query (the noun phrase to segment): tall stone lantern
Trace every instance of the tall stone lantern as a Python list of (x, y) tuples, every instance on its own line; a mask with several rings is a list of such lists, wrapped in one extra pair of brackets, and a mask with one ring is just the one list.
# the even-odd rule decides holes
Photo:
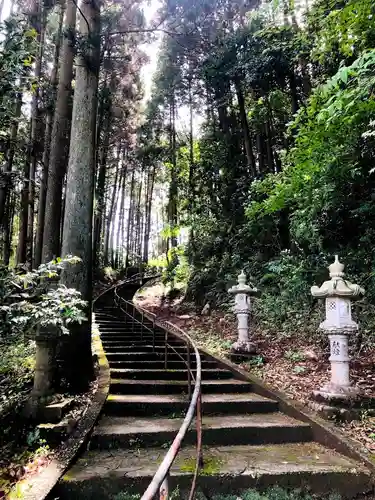
[(326, 311), (326, 319), (321, 323), (319, 328), (328, 335), (330, 343), (331, 380), (323, 387), (313, 393), (316, 399), (321, 399), (330, 401), (352, 399), (358, 396), (358, 389), (351, 385), (349, 371), (348, 337), (359, 330), (357, 323), (352, 320), (351, 313), (351, 301), (359, 298), (366, 292), (359, 285), (351, 283), (344, 279), (344, 264), (340, 263), (336, 254), (334, 263), (329, 266), (330, 280), (323, 283), (320, 287), (314, 286), (310, 289), (313, 297), (325, 299)]
[(246, 284), (246, 276), (243, 271), (238, 277), (238, 284), (228, 290), (229, 294), (234, 295), (235, 299), (234, 311), (237, 317), (238, 325), (238, 340), (233, 344), (232, 349), (233, 352), (248, 354), (255, 353), (255, 346), (251, 341), (249, 335), (249, 322), (248, 320), (251, 308), (250, 296), (255, 294), (259, 291), (255, 288), (253, 288)]

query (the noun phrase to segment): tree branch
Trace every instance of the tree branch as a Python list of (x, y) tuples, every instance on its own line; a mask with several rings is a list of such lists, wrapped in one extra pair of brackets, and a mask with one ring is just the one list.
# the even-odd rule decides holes
[(72, 0), (75, 5), (77, 9), (78, 10), (85, 21), (87, 25), (88, 30), (88, 34), (90, 34), (90, 26), (88, 21), (85, 15), (84, 14), (76, 1), (77, 0)]

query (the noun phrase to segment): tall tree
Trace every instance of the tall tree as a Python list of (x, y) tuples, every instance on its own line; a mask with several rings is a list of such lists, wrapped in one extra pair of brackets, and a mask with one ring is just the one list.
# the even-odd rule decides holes
[(34, 255), (34, 267), (41, 265), (44, 228), (45, 222), (45, 214), (48, 174), (50, 153), (50, 146), (56, 95), (58, 80), (58, 68), (62, 35), (62, 31), (65, 8), (64, 0), (60, 7), (60, 11), (59, 15), (58, 28), (55, 39), (55, 47), (53, 63), (49, 85), (49, 92), (45, 120), (44, 149), (42, 159), (42, 176), (40, 184), (38, 208), (38, 215), (36, 235)]
[(92, 240), (93, 208), (95, 169), (95, 147), (98, 79), (100, 51), (100, 16), (99, 3), (95, 0), (84, 0), (81, 5), (79, 28), (79, 33), (84, 41), (77, 59), (76, 78), (72, 118), (72, 130), (70, 142), (69, 161), (67, 176), (62, 252), (63, 255), (75, 255), (82, 260), (75, 266), (64, 271), (61, 278), (63, 283), (80, 291), (83, 297), (89, 304), (87, 311), (88, 319), (87, 323), (78, 328), (72, 338), (71, 358), (70, 360), (71, 372), (70, 377), (72, 385), (79, 390), (87, 389), (92, 373), (91, 342), (91, 317), (93, 244)]
[(60, 254), (60, 229), (62, 214), (62, 196), (63, 184), (68, 162), (71, 121), (71, 109), (73, 69), (76, 21), (76, 0), (67, 0), (66, 7), (66, 14), (64, 26), (64, 37), (60, 60), (59, 82), (57, 92), (50, 147), (46, 200), (45, 216), (43, 234), (42, 262), (46, 262)]

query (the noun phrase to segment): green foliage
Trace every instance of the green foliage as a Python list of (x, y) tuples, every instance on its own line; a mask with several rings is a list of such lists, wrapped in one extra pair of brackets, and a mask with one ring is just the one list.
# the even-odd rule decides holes
[[(141, 496), (140, 494), (133, 494), (125, 492), (122, 492), (112, 497), (112, 500), (140, 500)], [(179, 490), (178, 488), (176, 489), (170, 493), (170, 500), (178, 500), (179, 496)]]
[(189, 267), (187, 258), (185, 252), (185, 247), (181, 245), (170, 249), (168, 253), (168, 259), (165, 271), (163, 277), (163, 283), (166, 284), (170, 283), (173, 285), (176, 283), (186, 284), (188, 280), (189, 274)]
[(111, 267), (109, 266), (108, 266), (103, 269), (103, 271), (105, 280), (111, 281), (115, 281), (118, 277), (119, 272)]
[[(207, 301), (213, 306), (228, 308), (228, 290), (242, 268), (261, 291), (261, 298), (254, 301), (253, 318), (268, 329), (287, 335), (296, 331), (306, 334), (316, 331), (321, 315), (320, 306), (311, 299), (310, 287), (323, 281), (334, 254), (339, 253), (355, 280), (366, 287), (368, 301), (360, 306), (365, 341), (371, 341), (375, 294), (375, 260), (370, 250), (375, 244), (374, 216), (375, 170), (375, 101), (374, 97), (375, 53), (374, 3), (370, 0), (316, 0), (302, 25), (291, 1), (286, 12), (284, 2), (270, 2), (243, 17), (232, 4), (231, 21), (220, 29), (211, 19), (228, 19), (228, 3), (214, 1), (204, 8), (195, 7), (188, 17), (184, 0), (175, 0), (173, 4), (179, 15), (187, 18), (181, 27), (181, 45), (165, 39), (160, 59), (160, 67), (155, 83), (155, 95), (150, 104), (153, 114), (148, 124), (161, 145), (175, 146), (179, 217), (178, 222), (189, 228), (189, 241), (185, 251), (188, 261), (186, 298), (201, 308)], [(198, 135), (193, 133), (193, 159), (190, 155), (190, 136), (178, 133), (176, 146), (169, 141), (172, 104), (187, 106), (204, 111), (205, 120)], [(171, 150), (166, 147), (157, 158), (169, 173)], [(174, 280), (177, 258), (170, 256), (166, 279)], [(199, 26), (201, 35), (193, 34), (194, 26)], [(164, 237), (172, 238), (171, 232)]]
[(66, 265), (77, 263), (78, 259), (71, 256), (42, 265), (36, 270), (20, 274), (10, 268), (2, 269), (0, 313), (3, 319), (1, 326), (0, 335), (10, 331), (26, 334), (33, 334), (38, 327), (46, 327), (51, 326), (55, 327), (63, 334), (69, 334), (68, 326), (73, 322), (80, 323), (86, 319), (83, 310), (87, 304), (80, 297), (80, 293), (74, 289), (70, 289), (61, 284), (55, 288), (49, 289), (52, 280), (58, 279), (58, 272)]
[[(264, 492), (261, 492), (254, 489), (251, 489), (238, 495), (215, 495), (212, 500), (312, 500), (323, 497), (310, 494), (299, 490), (291, 491), (278, 487), (273, 487)], [(339, 500), (341, 499), (340, 495), (334, 493), (330, 493), (324, 497), (328, 500)]]
[(78, 258), (68, 257), (42, 265), (38, 269), (27, 272), (18, 272), (10, 268), (0, 267), (0, 348), (1, 352), (0, 363), (0, 414), (2, 409), (22, 399), (25, 389), (33, 376), (35, 361), (35, 343), (28, 339), (35, 334), (36, 329), (52, 327), (56, 328), (59, 334), (68, 334), (70, 324), (76, 322), (80, 323), (85, 320), (84, 310), (86, 306), (86, 302), (82, 300), (79, 292), (57, 284), (59, 273), (64, 267), (76, 263)]
[(304, 361), (305, 359), (305, 358), (304, 354), (298, 351), (289, 350), (285, 352), (284, 357), (288, 360), (294, 363)]
[(375, 29), (373, 23), (373, 18), (375, 14), (375, 7), (372, 0), (350, 0), (342, 3), (342, 8), (332, 8), (330, 4), (327, 0), (319, 0), (314, 6), (309, 18), (310, 30), (315, 36), (315, 41), (312, 53), (312, 57), (317, 59), (321, 62), (325, 62), (338, 50), (343, 56), (348, 57), (354, 55), (358, 55), (360, 51), (369, 47), (374, 47), (375, 43)]

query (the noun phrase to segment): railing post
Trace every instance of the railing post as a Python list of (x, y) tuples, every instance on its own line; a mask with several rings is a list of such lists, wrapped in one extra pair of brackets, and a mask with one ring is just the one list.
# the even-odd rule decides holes
[(133, 305), (132, 325), (132, 335), (134, 335), (135, 317), (135, 312), (134, 308), (135, 309)]
[(127, 323), (128, 311), (128, 304), (126, 300), (125, 302), (125, 324)]
[(166, 329), (165, 334), (165, 369), (167, 369), (168, 363), (168, 332)]
[(153, 352), (155, 352), (155, 316), (153, 316), (152, 324), (153, 338)]
[(203, 455), (202, 446), (202, 394), (201, 390), (200, 390), (197, 402), (196, 418), (197, 440), (197, 446), (199, 451), (198, 464), (200, 468), (204, 467)]
[(143, 334), (144, 318), (144, 313), (142, 309), (142, 313), (141, 328), (141, 341), (143, 341)]
[(159, 494), (159, 496), (160, 500), (168, 500), (169, 496), (169, 487), (168, 478), (169, 470), (168, 472), (162, 483), (160, 487)]
[(191, 359), (190, 346), (188, 342), (187, 345), (187, 357), (188, 371), (188, 396), (190, 400), (191, 398), (192, 391), (191, 384)]

